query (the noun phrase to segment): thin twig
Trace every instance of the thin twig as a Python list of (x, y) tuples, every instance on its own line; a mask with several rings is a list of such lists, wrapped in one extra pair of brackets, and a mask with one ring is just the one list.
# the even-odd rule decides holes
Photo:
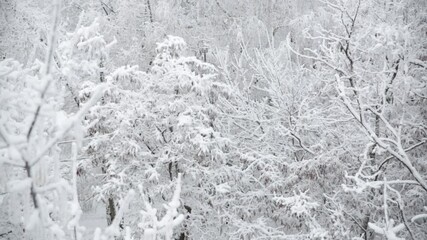
[[(410, 151), (422, 145), (427, 142), (427, 140), (423, 140), (425, 141), (422, 141), (409, 147), (404, 150), (406, 152)], [(380, 171), (381, 169), (386, 163), (396, 157), (394, 156), (389, 156), (391, 157), (387, 157), (380, 165), (374, 174)]]

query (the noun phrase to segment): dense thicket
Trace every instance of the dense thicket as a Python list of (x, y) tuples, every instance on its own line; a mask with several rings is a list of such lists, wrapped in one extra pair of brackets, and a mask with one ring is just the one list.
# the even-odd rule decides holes
[[(287, 1), (163, 0), (88, 1), (72, 0), (53, 4), (42, 1), (6, 1), (0, 5), (2, 17), (0, 51), (0, 169), (0, 238), (10, 239), (261, 239), (427, 239), (427, 78), (427, 5), (424, 1), (334, 0)], [(80, 223), (80, 218), (97, 206), (105, 208), (107, 227), (90, 234)]]

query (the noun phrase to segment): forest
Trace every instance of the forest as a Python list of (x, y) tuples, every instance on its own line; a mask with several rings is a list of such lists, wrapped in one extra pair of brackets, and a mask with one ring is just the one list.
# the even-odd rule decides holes
[(0, 239), (57, 240), (301, 240), (427, 240), (427, 0), (28, 0), (0, 0)]

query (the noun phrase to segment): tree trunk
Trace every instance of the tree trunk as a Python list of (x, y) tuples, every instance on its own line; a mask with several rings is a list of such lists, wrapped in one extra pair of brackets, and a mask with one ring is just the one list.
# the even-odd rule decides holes
[(114, 204), (114, 200), (110, 197), (108, 200), (106, 208), (107, 218), (107, 224), (109, 227), (113, 221), (116, 215), (116, 210)]

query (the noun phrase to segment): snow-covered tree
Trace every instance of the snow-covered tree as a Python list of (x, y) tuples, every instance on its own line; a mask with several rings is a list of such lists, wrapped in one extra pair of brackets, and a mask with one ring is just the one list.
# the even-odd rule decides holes
[[(423, 91), (421, 74), (426, 71), (421, 62), (424, 47), (417, 42), (423, 38), (420, 34), (422, 13), (414, 8), (419, 2), (413, 1), (397, 4), (392, 1), (381, 3), (374, 2), (350, 1), (339, 2), (325, 1), (328, 10), (333, 16), (328, 27), (319, 25), (307, 31), (307, 36), (319, 43), (321, 47), (306, 49), (305, 53), (294, 51), (297, 55), (313, 60), (316, 65), (315, 72), (336, 89), (335, 97), (337, 102), (342, 108), (339, 112), (341, 119), (353, 119), (345, 123), (350, 141), (357, 141), (360, 145), (350, 150), (353, 156), (347, 154), (347, 158), (356, 160), (359, 164), (350, 166), (347, 177), (349, 180), (343, 190), (359, 193), (361, 198), (355, 197), (351, 200), (363, 205), (366, 211), (363, 216), (353, 217), (354, 222), (358, 224), (365, 239), (371, 237), (370, 228), (377, 234), (379, 228), (373, 222), (393, 216), (403, 223), (406, 231), (400, 234), (415, 238), (424, 234), (419, 226), (408, 226), (407, 216), (418, 214), (424, 205), (413, 202), (415, 197), (425, 198), (426, 192), (425, 168), (422, 163), (425, 150), (425, 111), (422, 106), (425, 100), (419, 91)], [(375, 209), (375, 204), (386, 204), (390, 200), (399, 197), (403, 202), (393, 201), (394, 205), (387, 214)], [(379, 201), (386, 192), (381, 190), (387, 179), (388, 188), (394, 189), (384, 201)], [(405, 211), (402, 205), (404, 201), (409, 207)], [(393, 227), (387, 223), (386, 229)], [(410, 17), (407, 11), (411, 11)], [(393, 230), (393, 234), (398, 232)]]
[[(75, 181), (76, 177), (74, 173), (66, 177), (62, 174), (64, 167), (59, 160), (59, 149), (56, 144), (66, 136), (81, 136), (80, 120), (82, 116), (97, 99), (98, 90), (94, 91), (94, 95), (76, 114), (68, 115), (62, 111), (63, 97), (59, 80), (60, 74), (56, 71), (52, 70), (60, 4), (56, 4), (53, 29), (49, 39), (49, 46), (44, 63), (38, 61), (30, 68), (23, 68), (19, 62), (11, 59), (6, 59), (0, 63), (1, 75), (0, 88), (2, 101), (0, 122), (1, 152), (1, 169), (2, 173), (1, 186), (5, 196), (2, 196), (2, 229), (8, 230), (6, 237), (32, 239), (64, 239), (78, 236), (81, 232), (78, 223), (81, 212), (77, 198)], [(77, 152), (75, 144), (73, 153)], [(73, 169), (77, 166), (74, 160)], [(81, 143), (77, 139), (77, 145)]]
[(0, 18), (6, 22), (1, 27), (0, 56), (0, 82), (0, 238), (59, 239), (82, 239), (89, 235), (80, 225), (79, 216), (85, 217), (91, 205), (106, 210), (108, 227), (95, 230), (95, 239), (276, 239), (423, 239), (427, 237), (426, 227), (427, 170), (424, 163), (426, 148), (426, 19), (426, 1), (362, 1), (356, 0), (282, 1), (214, 0), (194, 1), (137, 0), (64, 1), (55, 19), (55, 34), (48, 33), (51, 4), (41, 1), (12, 1), (0, 4)]
[[(170, 181), (174, 180), (180, 171), (184, 174), (183, 183), (187, 186), (187, 178), (201, 173), (193, 167), (196, 162), (216, 160), (221, 157), (221, 150), (227, 143), (214, 128), (214, 111), (211, 105), (215, 98), (215, 92), (214, 70), (211, 65), (201, 62), (194, 57), (184, 57), (180, 55), (186, 45), (182, 38), (170, 36), (157, 47), (158, 54), (153, 64), (152, 72), (146, 73), (139, 71), (136, 66), (119, 68), (106, 78), (110, 88), (105, 93), (101, 105), (94, 107), (86, 118), (87, 122), (97, 121), (87, 127), (91, 140), (85, 148), (90, 157), (84, 165), (93, 168), (100, 167), (104, 179), (97, 189), (98, 197), (106, 202), (109, 218), (114, 220), (117, 199), (121, 199), (127, 190), (142, 184), (150, 200), (158, 203), (166, 189), (170, 188)], [(88, 84), (86, 88), (81, 92), (81, 96), (90, 95), (92, 85)], [(182, 196), (184, 200), (187, 191), (185, 186)]]

